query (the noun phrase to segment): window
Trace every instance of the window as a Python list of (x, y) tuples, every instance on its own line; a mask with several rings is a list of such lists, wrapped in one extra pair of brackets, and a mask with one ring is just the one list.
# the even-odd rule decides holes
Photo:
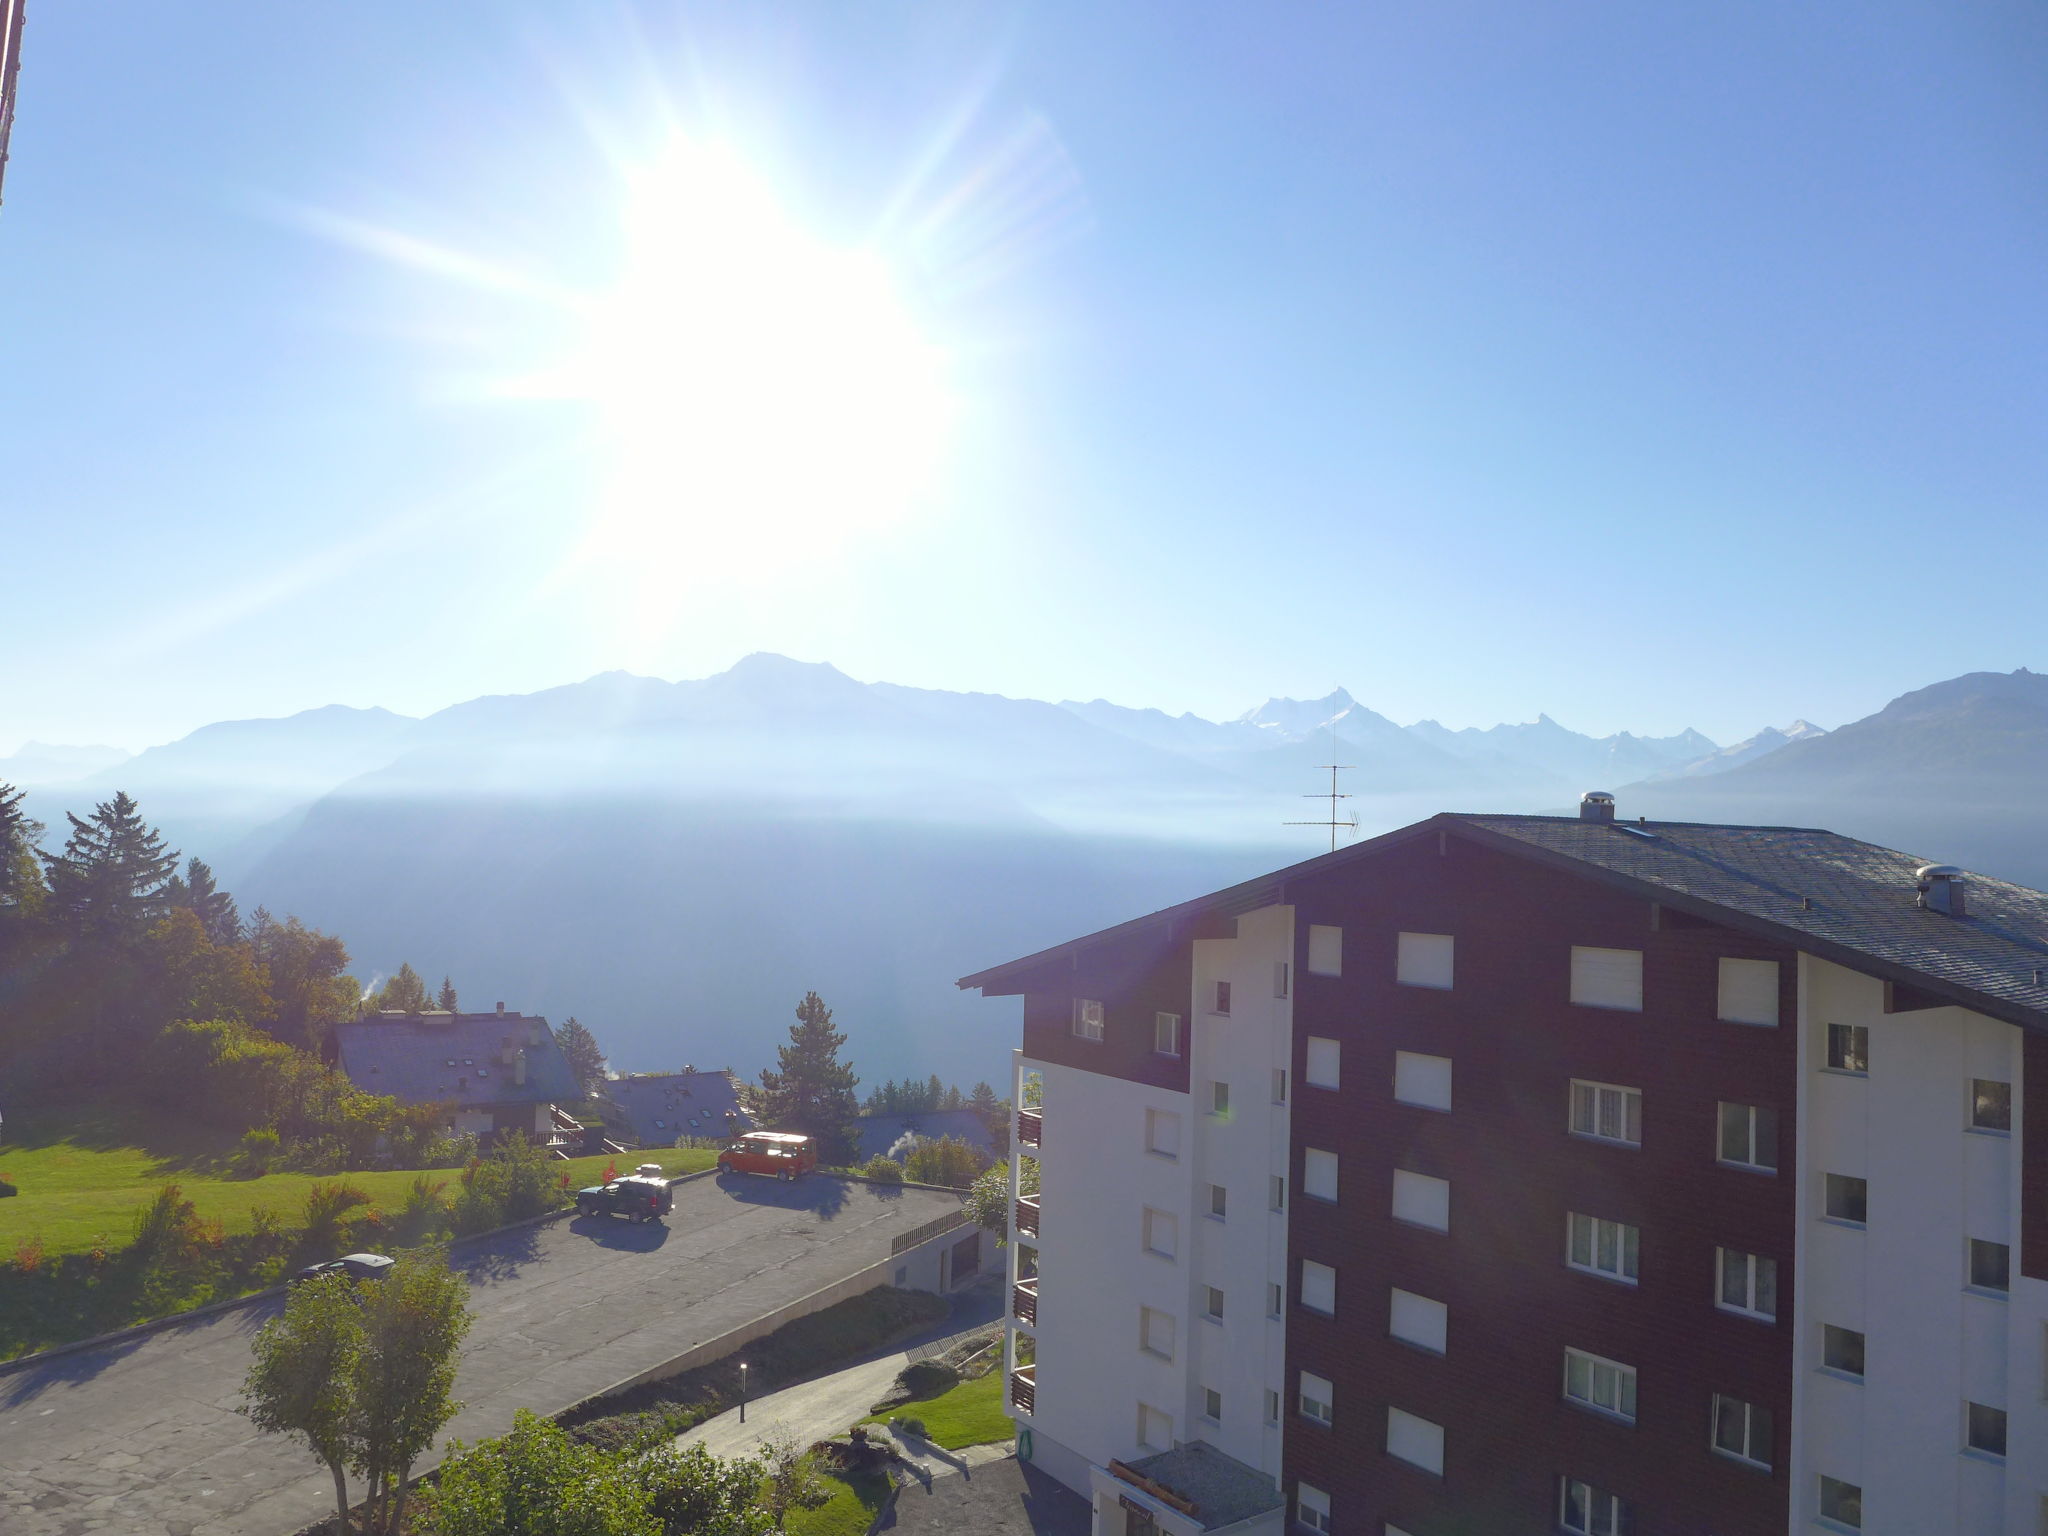
[(1829, 1324), (1822, 1327), (1823, 1339), (1822, 1362), (1825, 1368), (1860, 1378), (1865, 1374), (1865, 1333)]
[(1861, 1487), (1823, 1475), (1818, 1478), (1819, 1486), (1819, 1511), (1821, 1518), (1851, 1529), (1862, 1529)]
[(1638, 950), (1611, 949), (1573, 946), (1570, 959), (1570, 1000), (1576, 1004), (1619, 1010), (1640, 1011), (1642, 1007), (1642, 952)]
[(1204, 1417), (1213, 1422), (1220, 1422), (1222, 1415), (1222, 1396), (1219, 1390), (1204, 1387)]
[(1390, 1299), (1389, 1333), (1392, 1337), (1439, 1354), (1447, 1351), (1447, 1307), (1444, 1303), (1393, 1287)]
[(1230, 982), (1218, 980), (1214, 985), (1214, 998), (1213, 1013), (1228, 1016), (1231, 1011), (1231, 998), (1232, 988)]
[(1170, 1259), (1177, 1258), (1177, 1216), (1173, 1213), (1147, 1207), (1143, 1215), (1143, 1246), (1147, 1252)]
[(2011, 1084), (2003, 1081), (1972, 1079), (1971, 1129), (2004, 1133), (2011, 1131)]
[(1862, 1225), (1867, 1221), (1867, 1180), (1858, 1177), (1829, 1173), (1824, 1176), (1824, 1213), (1831, 1219)]
[(1827, 1066), (1832, 1070), (1867, 1075), (1869, 1055), (1867, 1026), (1830, 1023), (1827, 1027)]
[(1310, 1197), (1327, 1201), (1335, 1201), (1338, 1197), (1338, 1157), (1336, 1153), (1308, 1147), (1303, 1153), (1303, 1192)]
[(1561, 1529), (1579, 1536), (1633, 1536), (1632, 1509), (1615, 1495), (1594, 1488), (1585, 1482), (1564, 1477), (1560, 1482), (1560, 1505), (1558, 1518)]
[(1167, 1012), (1156, 1012), (1155, 1017), (1155, 1053), (1178, 1057), (1181, 1053), (1181, 1020), (1179, 1015)]
[(1636, 1372), (1633, 1368), (1576, 1350), (1567, 1349), (1565, 1353), (1564, 1396), (1569, 1400), (1631, 1422), (1636, 1418)]
[(1296, 1498), (1296, 1514), (1298, 1522), (1307, 1529), (1327, 1536), (1332, 1530), (1330, 1500), (1327, 1494), (1305, 1483), (1298, 1483)]
[(1399, 1102), (1447, 1111), (1452, 1107), (1452, 1063), (1450, 1058), (1402, 1051), (1395, 1054), (1394, 1096)]
[(1717, 1305), (1724, 1309), (1766, 1319), (1774, 1319), (1776, 1315), (1776, 1260), (1738, 1250), (1719, 1248), (1717, 1254), (1719, 1280)]
[(1717, 1393), (1713, 1400), (1713, 1446), (1717, 1452), (1760, 1467), (1769, 1468), (1772, 1463), (1772, 1416), (1768, 1409)]
[(1173, 1448), (1173, 1422), (1171, 1416), (1149, 1405), (1140, 1403), (1138, 1415), (1138, 1436), (1141, 1446), (1149, 1450), (1167, 1450)]
[(1453, 986), (1454, 942), (1452, 936), (1403, 932), (1397, 936), (1397, 982), (1404, 985), (1448, 990)]
[(1080, 1038), (1098, 1042), (1103, 1039), (1105, 1011), (1102, 1001), (1076, 998), (1075, 1002), (1072, 1032)]
[(1395, 1219), (1441, 1231), (1448, 1231), (1450, 1222), (1450, 1183), (1446, 1180), (1405, 1170), (1396, 1169), (1393, 1176), (1392, 1213)]
[(1574, 1080), (1571, 1084), (1570, 1128), (1574, 1134), (1633, 1145), (1641, 1145), (1641, 1095), (1638, 1089)]
[(1224, 1294), (1223, 1289), (1208, 1285), (1205, 1289), (1205, 1316), (1218, 1321), (1222, 1320), (1224, 1313)]
[(1171, 1314), (1149, 1307), (1141, 1307), (1141, 1327), (1140, 1346), (1144, 1351), (1169, 1361), (1174, 1358), (1177, 1331), (1175, 1318)]
[(1300, 1303), (1308, 1309), (1334, 1316), (1336, 1300), (1335, 1290), (1337, 1273), (1334, 1268), (1317, 1262), (1304, 1259), (1301, 1263), (1300, 1278)]
[(1969, 1450), (1991, 1456), (2004, 1457), (2007, 1449), (2007, 1414), (2004, 1410), (1969, 1401), (1966, 1405), (1966, 1445)]
[(1265, 1422), (1270, 1425), (1278, 1424), (1280, 1416), (1280, 1393), (1277, 1389), (1267, 1388), (1264, 1393), (1265, 1409)]
[(1210, 1113), (1219, 1116), (1228, 1116), (1230, 1108), (1230, 1096), (1229, 1083), (1222, 1081), (1212, 1081), (1210, 1085)]
[(1775, 1027), (1779, 1021), (1779, 968), (1777, 962), (1728, 958), (1722, 958), (1719, 962), (1717, 1017), (1722, 1021)]
[(1719, 1105), (1718, 1159), (1725, 1164), (1750, 1167), (1766, 1171), (1775, 1171), (1778, 1165), (1777, 1136), (1777, 1112), (1774, 1108), (1725, 1103)]
[(1310, 1036), (1306, 1042), (1306, 1080), (1311, 1086), (1333, 1089), (1340, 1087), (1341, 1043), (1334, 1039)]
[(1298, 1407), (1301, 1416), (1326, 1425), (1333, 1423), (1333, 1388), (1330, 1381), (1303, 1370), (1299, 1377)]
[(1425, 1471), (1440, 1476), (1443, 1470), (1444, 1432), (1442, 1426), (1391, 1406), (1388, 1410), (1386, 1448), (1388, 1453)]
[(1567, 1262), (1569, 1266), (1633, 1284), (1638, 1278), (1639, 1229), (1631, 1225), (1574, 1212), (1568, 1214)]
[(1279, 1319), (1282, 1315), (1284, 1308), (1284, 1286), (1279, 1282), (1268, 1282), (1268, 1303), (1267, 1314), (1269, 1318)]
[(1209, 1215), (1216, 1219), (1224, 1219), (1227, 1214), (1227, 1190), (1224, 1185), (1211, 1183), (1209, 1187)]
[(1307, 957), (1307, 969), (1312, 975), (1341, 976), (1343, 929), (1335, 926), (1311, 925), (1308, 930)]
[(1285, 1210), (1285, 1199), (1286, 1181), (1284, 1175), (1269, 1175), (1269, 1209), (1277, 1213)]
[(2009, 1290), (2010, 1250), (2007, 1244), (1972, 1238), (1968, 1241), (1969, 1283), (1973, 1288), (2004, 1293)]
[(1274, 962), (1274, 998), (1284, 999), (1289, 996), (1289, 965), (1287, 961)]
[(1180, 1116), (1176, 1112), (1149, 1108), (1145, 1111), (1147, 1151), (1166, 1157), (1177, 1157), (1180, 1143)]
[(1272, 1104), (1284, 1106), (1287, 1102), (1287, 1068), (1275, 1068), (1272, 1072)]

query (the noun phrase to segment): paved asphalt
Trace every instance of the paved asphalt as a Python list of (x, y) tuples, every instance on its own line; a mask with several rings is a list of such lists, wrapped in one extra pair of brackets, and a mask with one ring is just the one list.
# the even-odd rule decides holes
[(1089, 1536), (1093, 1517), (1087, 1500), (1065, 1488), (1045, 1473), (1007, 1455), (926, 1481), (915, 1477), (905, 1482), (877, 1530), (905, 1536), (955, 1536), (968, 1531), (980, 1536)]
[[(464, 1350), (457, 1390), (466, 1405), (449, 1432), (468, 1441), (505, 1430), (519, 1406), (552, 1412), (889, 1256), (891, 1238), (958, 1207), (956, 1198), (933, 1190), (890, 1190), (817, 1176), (791, 1185), (737, 1175), (682, 1183), (667, 1223), (640, 1227), (612, 1217), (578, 1218), (504, 1234), (457, 1256), (471, 1280), (476, 1321)], [(333, 1511), (332, 1479), (310, 1453), (278, 1436), (259, 1436), (235, 1410), (254, 1332), (278, 1307), (274, 1303), (238, 1309), (0, 1377), (0, 1531), (7, 1536), (284, 1536)]]

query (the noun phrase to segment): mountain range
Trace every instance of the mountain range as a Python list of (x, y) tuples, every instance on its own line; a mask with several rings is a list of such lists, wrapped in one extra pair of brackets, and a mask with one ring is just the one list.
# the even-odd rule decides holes
[(1400, 726), (1339, 690), (1317, 700), (1273, 699), (1227, 722), (1093, 701), (1055, 703), (859, 682), (831, 667), (760, 653), (713, 677), (672, 682), (615, 672), (532, 694), (480, 697), (421, 718), (332, 705), (283, 719), (224, 722), (63, 779), (24, 775), (31, 812), (50, 823), (124, 788), (181, 848), (207, 858), (247, 910), (260, 903), (346, 937), (365, 982), (409, 959), (433, 980), (452, 974), (471, 1005), (496, 1001), (591, 1024), (622, 1068), (763, 1064), (803, 990), (816, 987), (837, 1009), (862, 1075), (999, 1079), (1014, 1019), (950, 986), (965, 971), (1325, 849), (1327, 763), (1347, 763), (1340, 812), (1367, 835), (1442, 809), (1566, 810), (1587, 787), (1616, 789), (1625, 816), (1816, 823), (2037, 884), (2048, 883), (2048, 814), (2032, 808), (2048, 762), (2048, 679), (1982, 672), (1921, 689), (1834, 733), (1798, 721), (1724, 748), (1701, 735), (1588, 737), (1550, 720), (1455, 731), (1428, 720)]

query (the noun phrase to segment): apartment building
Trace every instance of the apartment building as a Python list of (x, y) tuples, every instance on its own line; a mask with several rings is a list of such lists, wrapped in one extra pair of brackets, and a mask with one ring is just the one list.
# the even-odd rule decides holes
[(1008, 1366), (1022, 1453), (1094, 1503), (1097, 1535), (1299, 1529), (1349, 1536), (1564, 1532), (1580, 1536), (1722, 1536), (1791, 1531), (2038, 1536), (2048, 1528), (2048, 896), (1820, 830), (1617, 821), (1611, 797), (1591, 794), (1577, 818), (1446, 815), (962, 979), (963, 986), (1024, 1000), (1013, 1179), (1035, 1157), (1040, 1192), (1017, 1199)]

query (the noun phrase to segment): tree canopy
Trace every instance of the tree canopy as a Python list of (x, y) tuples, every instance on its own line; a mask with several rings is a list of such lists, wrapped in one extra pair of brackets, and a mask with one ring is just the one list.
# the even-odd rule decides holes
[(808, 1134), (816, 1140), (821, 1163), (844, 1164), (851, 1160), (857, 1141), (851, 1124), (860, 1110), (855, 1091), (858, 1080), (851, 1065), (838, 1059), (848, 1037), (832, 1028), (832, 1012), (815, 991), (809, 991), (796, 1008), (797, 1023), (789, 1027), (790, 1043), (778, 1048), (778, 1068), (763, 1069), (760, 1076), (759, 1117), (765, 1127)]
[(592, 1032), (572, 1015), (556, 1032), (558, 1045), (572, 1074), (585, 1098), (597, 1096), (606, 1080), (607, 1059)]

